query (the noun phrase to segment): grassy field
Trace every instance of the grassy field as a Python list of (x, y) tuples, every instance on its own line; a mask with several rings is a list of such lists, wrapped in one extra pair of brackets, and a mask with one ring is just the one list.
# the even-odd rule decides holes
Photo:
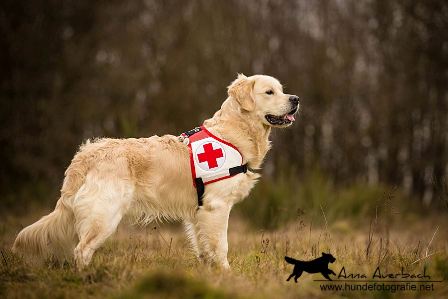
[(292, 270), (292, 265), (283, 262), (285, 254), (306, 260), (320, 256), (321, 252), (331, 252), (338, 260), (329, 266), (337, 275), (344, 266), (347, 274), (351, 272), (372, 274), (378, 265), (382, 272), (400, 272), (402, 267), (405, 271), (413, 273), (422, 272), (424, 267), (433, 280), (448, 280), (448, 248), (446, 224), (446, 217), (438, 216), (402, 220), (399, 216), (367, 218), (356, 225), (341, 220), (328, 222), (323, 209), (322, 216), (311, 219), (299, 213), (296, 220), (275, 231), (258, 231), (246, 225), (238, 215), (232, 215), (229, 231), (229, 260), (233, 270), (226, 272), (198, 263), (189, 249), (181, 227), (176, 225), (158, 224), (142, 228), (122, 224), (116, 234), (95, 255), (92, 264), (82, 272), (76, 272), (71, 262), (60, 265), (48, 261), (44, 266), (26, 264), (9, 250), (15, 235), (22, 225), (28, 224), (37, 218), (36, 214), (23, 218), (3, 218), (0, 225), (1, 254), (0, 269), (0, 298), (294, 298), (385, 297), (439, 298), (448, 296), (447, 282), (434, 283), (434, 290), (397, 292), (381, 291), (322, 291), (320, 285), (332, 284), (313, 281), (322, 278), (319, 274), (303, 274), (298, 283), (285, 281)]

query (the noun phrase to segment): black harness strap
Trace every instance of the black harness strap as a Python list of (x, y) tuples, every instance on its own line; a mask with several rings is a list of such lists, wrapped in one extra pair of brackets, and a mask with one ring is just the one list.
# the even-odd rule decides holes
[(244, 164), (244, 165), (233, 167), (229, 169), (229, 175), (232, 176), (233, 176), (240, 173), (246, 173), (248, 169), (247, 166), (247, 164)]
[[(205, 186), (203, 182), (202, 178), (195, 178), (195, 181), (198, 199), (198, 207), (201, 207), (203, 204), (203, 197), (205, 189)], [(248, 169), (246, 164), (243, 165), (234, 167), (233, 167), (229, 169), (229, 175), (232, 176), (242, 173), (246, 173)]]
[(205, 189), (205, 186), (203, 182), (202, 178), (195, 178), (196, 190), (197, 190), (198, 202), (198, 207), (202, 206), (203, 204), (203, 197)]
[(201, 131), (202, 130), (201, 127), (197, 127), (195, 128), (190, 130), (183, 133), (184, 134), (188, 137), (189, 137)]

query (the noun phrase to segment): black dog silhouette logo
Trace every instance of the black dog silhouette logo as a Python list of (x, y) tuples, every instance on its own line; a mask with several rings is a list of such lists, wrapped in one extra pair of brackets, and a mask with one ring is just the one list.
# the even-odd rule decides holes
[(331, 255), (332, 254), (322, 253), (322, 256), (313, 260), (309, 261), (305, 261), (297, 260), (291, 257), (285, 256), (285, 261), (289, 263), (294, 265), (293, 271), (286, 281), (289, 281), (293, 276), (296, 283), (298, 279), (302, 274), (303, 272), (312, 273), (321, 273), (327, 280), (333, 280), (329, 276), (329, 274), (337, 275), (332, 270), (328, 268), (328, 264), (336, 262), (336, 258)]

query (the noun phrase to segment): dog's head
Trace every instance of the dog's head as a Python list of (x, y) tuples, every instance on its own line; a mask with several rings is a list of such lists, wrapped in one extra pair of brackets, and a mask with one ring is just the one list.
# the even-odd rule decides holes
[(336, 258), (330, 254), (328, 253), (329, 254), (322, 252), (322, 257), (329, 261), (330, 263), (334, 263), (336, 260)]
[(262, 122), (266, 125), (276, 127), (286, 127), (292, 124), (295, 120), (295, 115), (299, 109), (299, 99), (296, 95), (292, 95), (283, 93), (283, 88), (279, 81), (272, 77), (264, 75), (256, 75), (248, 77), (240, 73), (237, 78), (228, 88), (228, 94), (238, 102), (244, 112), (252, 114), (256, 116)]

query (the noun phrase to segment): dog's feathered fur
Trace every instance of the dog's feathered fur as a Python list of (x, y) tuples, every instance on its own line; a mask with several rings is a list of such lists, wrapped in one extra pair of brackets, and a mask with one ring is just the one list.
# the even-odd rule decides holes
[[(66, 171), (60, 197), (54, 211), (33, 224), (23, 229), (18, 235), (12, 249), (30, 256), (68, 258), (74, 254), (76, 265), (81, 268), (89, 263), (94, 252), (114, 231), (124, 216), (133, 216), (136, 222), (148, 223), (156, 219), (183, 220), (192, 245), (198, 258), (214, 262), (225, 268), (229, 267), (227, 259), (227, 229), (229, 213), (233, 205), (248, 195), (259, 175), (251, 171), (208, 185), (205, 190), (203, 207), (198, 209), (196, 192), (191, 179), (188, 148), (176, 136), (166, 135), (147, 138), (113, 139), (105, 138), (88, 141), (82, 145)], [(252, 169), (258, 169), (270, 147), (269, 136), (272, 127), (263, 116), (267, 113), (282, 115), (290, 111), (289, 95), (284, 94), (280, 83), (272, 77), (260, 75), (249, 77), (241, 75), (227, 88), (229, 96), (212, 118), (205, 121), (204, 125), (215, 135), (235, 145), (241, 152), (245, 163)], [(264, 94), (266, 89), (275, 90), (276, 95), (269, 97)]]

